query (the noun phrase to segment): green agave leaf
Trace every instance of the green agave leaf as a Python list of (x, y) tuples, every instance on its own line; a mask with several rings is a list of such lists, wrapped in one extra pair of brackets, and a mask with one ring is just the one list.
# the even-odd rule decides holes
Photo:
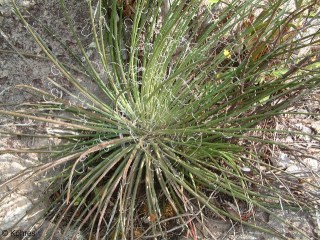
[(221, 1), (219, 0), (208, 0), (206, 1), (210, 4), (215, 4)]
[(280, 77), (279, 78), (283, 76), (283, 74), (284, 74), (290, 69), (286, 68), (282, 68), (278, 69), (272, 72), (272, 75), (276, 77)]

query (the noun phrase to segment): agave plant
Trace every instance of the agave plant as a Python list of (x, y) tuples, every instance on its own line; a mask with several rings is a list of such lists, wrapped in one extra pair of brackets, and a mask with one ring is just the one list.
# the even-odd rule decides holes
[[(53, 34), (54, 39), (64, 47), (74, 61), (68, 64), (55, 55), (46, 42), (27, 21), (13, 0), (12, 5), (15, 12), (47, 57), (73, 86), (72, 92), (53, 79), (47, 79), (69, 97), (64, 99), (35, 86), (18, 85), (19, 89), (41, 97), (41, 101), (26, 104), (13, 110), (0, 110), (0, 114), (49, 123), (53, 130), (44, 135), (35, 133), (31, 137), (62, 139), (58, 144), (39, 149), (26, 149), (18, 151), (50, 153), (46, 162), (34, 168), (24, 171), (0, 186), (26, 176), (30, 179), (57, 167), (62, 166), (49, 181), (48, 193), (51, 203), (45, 214), (45, 218), (53, 222), (55, 227), (47, 230), (44, 237), (52, 239), (56, 230), (61, 227), (66, 235), (69, 228), (80, 230), (90, 239), (132, 239), (161, 237), (169, 240), (173, 232), (191, 233), (196, 240), (197, 231), (206, 232), (205, 219), (206, 212), (219, 219), (235, 221), (286, 238), (281, 234), (248, 219), (254, 217), (256, 210), (262, 210), (274, 216), (281, 222), (291, 224), (273, 212), (275, 207), (310, 210), (318, 199), (317, 194), (310, 192), (307, 198), (292, 191), (289, 185), (299, 182), (299, 177), (278, 168), (262, 158), (243, 142), (276, 145), (282, 148), (289, 148), (282, 144), (252, 134), (278, 131), (259, 127), (260, 123), (274, 116), (288, 113), (287, 109), (304, 95), (319, 87), (319, 51), (312, 49), (303, 56), (295, 56), (301, 49), (319, 44), (318, 31), (299, 35), (299, 31), (312, 27), (312, 17), (307, 14), (313, 10), (313, 16), (318, 16), (315, 1), (297, 1), (298, 7), (290, 10), (286, 0), (265, 1), (223, 1), (174, 0), (169, 4), (160, 0), (150, 1), (88, 0), (92, 37), (91, 45), (98, 54), (103, 70), (99, 71), (86, 50), (88, 46), (81, 41), (81, 37), (74, 26), (64, 0), (60, 0), (61, 7), (77, 45), (76, 50), (67, 47), (60, 38)], [(91, 80), (99, 89), (101, 96), (89, 91), (77, 78), (76, 74)], [(226, 202), (235, 207), (232, 211), (226, 206)], [(196, 230), (196, 221), (204, 226)], [(309, 183), (314, 190), (320, 186)], [(297, 232), (304, 233), (293, 225)], [(24, 136), (23, 133), (9, 133)], [(313, 71), (305, 70), (311, 66)]]

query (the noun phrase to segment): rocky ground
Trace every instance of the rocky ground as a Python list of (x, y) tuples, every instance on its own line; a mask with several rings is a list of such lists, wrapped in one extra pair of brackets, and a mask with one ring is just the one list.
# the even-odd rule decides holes
[[(15, 103), (21, 104), (34, 100), (31, 95), (23, 93), (14, 87), (19, 84), (27, 84), (52, 91), (56, 91), (55, 87), (48, 81), (47, 77), (53, 78), (61, 84), (67, 84), (50, 62), (40, 57), (41, 50), (34, 42), (23, 26), (12, 12), (8, 4), (9, 0), (0, 0), (0, 50), (6, 50), (0, 52), (0, 105)], [(11, 228), (16, 229), (25, 229), (38, 217), (41, 210), (45, 208), (46, 203), (40, 204), (35, 204), (43, 192), (44, 184), (32, 182), (23, 182), (22, 188), (16, 189), (17, 181), (0, 188), (0, 198), (3, 202), (0, 206), (0, 232)], [(285, 167), (287, 171), (292, 173), (301, 172), (312, 172), (316, 175), (320, 170), (319, 140), (309, 136), (289, 136), (285, 138), (275, 135), (276, 139), (287, 143), (294, 148), (303, 151), (300, 156), (290, 154), (290, 152), (282, 152), (279, 148), (272, 152), (271, 156), (278, 165)], [(41, 23), (50, 25), (64, 38), (66, 43), (71, 47), (76, 46), (74, 41), (59, 9), (57, 1), (46, 0), (40, 1), (36, 0), (26, 1), (17, 1), (24, 10), (24, 14), (28, 10), (35, 19), (28, 19), (30, 23), (41, 31)], [(40, 126), (32, 121), (0, 116), (0, 149), (22, 149), (28, 147), (38, 147), (48, 144), (48, 140), (2, 135), (1, 131), (19, 132), (23, 128), (27, 126), (31, 130), (39, 127), (45, 129), (49, 126)], [(209, 219), (213, 236), (204, 237), (203, 239), (241, 239), (245, 240), (254, 239), (276, 239), (267, 235), (233, 223)], [(0, 155), (0, 183), (17, 173), (37, 164), (41, 161), (41, 155), (26, 153), (19, 154), (8, 153)], [(288, 115), (277, 119), (273, 123), (278, 130), (289, 129), (315, 135), (320, 134), (320, 119), (317, 115), (312, 117), (304, 115), (294, 117)], [(290, 220), (294, 225), (308, 232), (311, 238), (320, 239), (320, 211), (311, 215), (301, 212), (289, 212), (279, 210), (279, 214)], [(70, 6), (74, 6), (72, 14), (78, 29), (82, 34), (82, 38), (87, 45), (86, 51), (90, 51), (89, 33), (87, 27), (88, 22), (83, 5), (85, 1), (69, 1)], [(320, 113), (320, 93), (314, 93), (295, 106), (291, 111)], [(289, 228), (280, 224), (273, 218), (262, 212), (256, 215), (256, 221), (262, 221), (276, 230), (287, 234), (288, 238), (301, 239), (300, 236), (293, 236)], [(49, 45), (57, 55), (64, 55), (63, 51), (58, 45)], [(92, 91), (96, 91), (95, 86), (88, 81), (87, 85)], [(23, 53), (32, 53), (37, 56), (19, 55), (15, 51)], [(39, 239), (38, 235), (33, 239)], [(79, 235), (78, 239), (83, 238)]]

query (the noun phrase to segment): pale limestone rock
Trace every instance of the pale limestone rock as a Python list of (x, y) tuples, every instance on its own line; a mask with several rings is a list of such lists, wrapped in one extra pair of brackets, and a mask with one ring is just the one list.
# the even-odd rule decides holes
[[(0, 0), (0, 14), (2, 14), (6, 16), (10, 15), (12, 12), (11, 0)], [(27, 8), (33, 6), (35, 3), (35, 1), (33, 0), (20, 0), (16, 1), (18, 5)]]
[(14, 193), (9, 195), (2, 201), (2, 203), (0, 209), (0, 230), (6, 230), (12, 227), (20, 221), (27, 213), (27, 211), (31, 209), (32, 205), (31, 201), (26, 197)]
[(19, 163), (20, 159), (19, 158), (11, 154), (2, 154), (4, 155), (0, 155), (0, 180), (1, 182), (13, 176), (26, 168)]
[(315, 121), (311, 122), (311, 127), (318, 133), (320, 133), (320, 121)]
[(304, 164), (305, 163), (307, 168), (309, 168), (313, 171), (319, 171), (320, 169), (320, 165), (319, 160), (312, 158), (307, 158), (304, 160)]

